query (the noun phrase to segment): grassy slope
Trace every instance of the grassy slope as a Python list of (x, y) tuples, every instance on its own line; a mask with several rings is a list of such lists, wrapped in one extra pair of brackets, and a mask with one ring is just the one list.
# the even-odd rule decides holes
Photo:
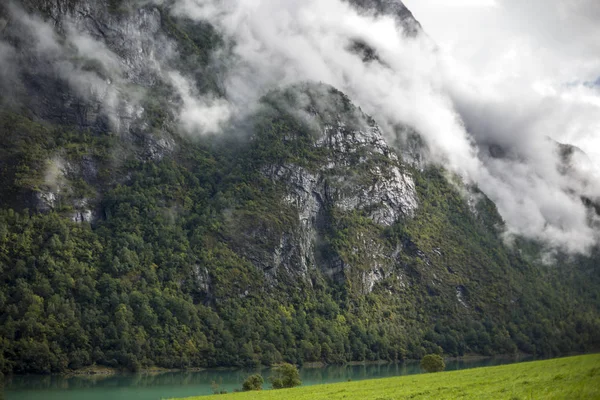
[(381, 400), (404, 399), (453, 399), (462, 398), (485, 399), (600, 399), (600, 354), (589, 355), (466, 370), (363, 381), (322, 385), (283, 390), (272, 390), (190, 398), (205, 400), (215, 399), (226, 400), (231, 398), (236, 400), (251, 399), (292, 399), (297, 400), (342, 399)]

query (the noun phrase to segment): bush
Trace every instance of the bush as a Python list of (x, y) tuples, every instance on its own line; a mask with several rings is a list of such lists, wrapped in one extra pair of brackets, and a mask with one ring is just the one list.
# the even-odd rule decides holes
[(245, 381), (243, 383), (243, 391), (245, 391), (262, 390), (262, 386), (264, 382), (264, 381), (263, 377), (259, 374), (255, 374), (247, 377)]
[(423, 357), (420, 364), (421, 368), (428, 372), (437, 372), (445, 370), (445, 364), (443, 359), (440, 355), (434, 354), (430, 354)]
[(296, 366), (288, 363), (285, 363), (278, 365), (273, 368), (273, 374), (270, 378), (270, 381), (274, 389), (289, 388), (301, 385), (301, 381), (300, 379), (299, 372)]

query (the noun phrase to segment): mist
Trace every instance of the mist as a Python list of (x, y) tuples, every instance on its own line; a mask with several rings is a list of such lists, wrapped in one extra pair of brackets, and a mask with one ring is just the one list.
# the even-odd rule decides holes
[[(259, 2), (179, 0), (173, 10), (176, 15), (210, 22), (234, 42), (235, 62), (226, 78), (225, 87), (230, 106), (240, 113), (270, 89), (305, 80), (327, 83), (343, 91), (364, 110), (377, 120), (392, 142), (398, 125), (409, 125), (425, 138), (431, 162), (442, 164), (471, 184), (475, 184), (495, 202), (507, 226), (507, 238), (514, 234), (541, 241), (551, 248), (585, 254), (598, 240), (598, 216), (583, 205), (582, 198), (600, 199), (596, 149), (582, 146), (590, 155), (571, 159), (566, 174), (557, 142), (594, 144), (600, 127), (600, 118), (597, 88), (577, 83), (552, 86), (549, 79), (529, 80), (536, 70), (525, 55), (522, 70), (514, 65), (505, 71), (490, 67), (473, 74), (473, 66), (464, 63), (427, 34), (427, 22), (423, 32), (414, 37), (404, 32), (405, 27), (393, 16), (369, 14), (339, 0), (315, 1), (293, 1), (265, 0)], [(367, 44), (377, 55), (375, 60), (364, 61), (351, 47), (357, 41)], [(512, 49), (513, 56), (502, 54), (504, 65), (520, 60), (518, 50)], [(566, 76), (559, 64), (556, 70), (539, 76)], [(516, 12), (516, 5), (507, 0), (501, 7)], [(488, 2), (493, 9), (500, 7), (494, 2)], [(519, 28), (514, 27), (515, 36), (521, 35)], [(499, 61), (495, 55), (486, 62)], [(582, 79), (590, 79), (580, 70)], [(564, 40), (559, 46), (569, 46)]]
[[(35, 53), (47, 59), (52, 68), (80, 97), (97, 100), (118, 130), (124, 113), (133, 118), (144, 112), (139, 103), (144, 94), (127, 90), (129, 82), (150, 88), (157, 79), (169, 85), (178, 98), (173, 112), (182, 131), (194, 136), (220, 132), (234, 119), (239, 121), (256, 110), (260, 98), (272, 90), (304, 81), (322, 82), (338, 88), (379, 123), (391, 145), (408, 126), (423, 137), (429, 162), (443, 165), (469, 185), (477, 185), (497, 206), (506, 223), (506, 238), (519, 234), (545, 243), (549, 248), (584, 254), (600, 240), (600, 218), (583, 203), (582, 198), (600, 202), (600, 86), (591, 84), (600, 76), (600, 50), (596, 41), (598, 8), (593, 1), (583, 1), (571, 6), (535, 1), (522, 7), (513, 0), (405, 2), (424, 27), (422, 31), (402, 18), (354, 7), (349, 2), (338, 0), (222, 0), (175, 0), (170, 10), (174, 17), (210, 22), (231, 46), (212, 55), (215, 65), (225, 65), (222, 80), (224, 96), (198, 92), (192, 78), (176, 68), (171, 61), (177, 54), (178, 48), (154, 28), (154, 37), (132, 25), (132, 48), (141, 50), (128, 58), (115, 54), (107, 41), (86, 34), (77, 21), (65, 22), (62, 41), (49, 23), (13, 7), (12, 12), (34, 44)], [(0, 77), (4, 83), (14, 79), (20, 53), (10, 44), (0, 41)], [(358, 42), (376, 56), (366, 59), (356, 48)], [(580, 146), (566, 158), (561, 143)], [(559, 22), (567, 33), (564, 37), (552, 30)], [(81, 66), (80, 59), (96, 62), (92, 68)]]

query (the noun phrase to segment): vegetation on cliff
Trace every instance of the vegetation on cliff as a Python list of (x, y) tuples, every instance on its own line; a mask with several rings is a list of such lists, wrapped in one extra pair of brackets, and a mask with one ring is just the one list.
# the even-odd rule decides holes
[[(300, 156), (318, 166), (321, 155), (306, 136), (298, 135), (284, 146), (279, 143), (299, 125), (283, 115), (261, 121), (260, 129), (250, 142), (181, 139), (173, 155), (150, 161), (131, 156), (116, 160), (121, 144), (109, 137), (73, 133), (62, 127), (33, 122), (26, 117), (3, 113), (2, 118), (2, 154), (4, 187), (0, 220), (0, 367), (5, 372), (58, 372), (97, 364), (134, 370), (151, 365), (167, 367), (271, 365), (285, 361), (295, 363), (318, 361), (333, 363), (355, 360), (419, 358), (428, 353), (459, 355), (467, 353), (491, 354), (523, 352), (545, 356), (593, 349), (598, 343), (597, 269), (592, 261), (566, 259), (563, 265), (550, 267), (531, 262), (525, 251), (505, 246), (497, 226), (502, 223), (491, 203), (483, 198), (473, 211), (440, 168), (412, 169), (419, 197), (418, 215), (387, 228), (374, 225), (364, 212), (332, 210), (322, 250), (353, 262), (352, 250), (366, 233), (386, 247), (401, 249), (396, 273), (377, 281), (370, 292), (353, 290), (351, 272), (342, 281), (331, 279), (316, 265), (303, 277), (292, 271), (263, 271), (261, 259), (249, 259), (241, 242), (252, 239), (269, 250), (280, 234), (297, 228), (299, 216), (283, 200), (285, 186), (262, 175), (262, 166)], [(91, 223), (71, 221), (72, 205), (66, 201), (43, 213), (22, 206), (44, 185), (40, 161), (58, 154), (68, 161), (91, 157), (100, 171), (92, 188), (69, 181), (73, 190), (100, 190), (99, 203), (93, 205), (99, 218)]]

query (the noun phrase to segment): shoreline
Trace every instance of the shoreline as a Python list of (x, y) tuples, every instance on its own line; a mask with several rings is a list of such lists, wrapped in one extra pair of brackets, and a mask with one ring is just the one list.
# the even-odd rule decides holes
[[(199, 372), (207, 369), (208, 368), (196, 367), (183, 369), (181, 368), (170, 368), (154, 367), (144, 368), (137, 371), (131, 371), (124, 369), (94, 365), (79, 369), (66, 371), (61, 373), (54, 373), (48, 375), (64, 376), (68, 377), (73, 376), (78, 376), (82, 377), (89, 376), (109, 376), (123, 374), (158, 374), (172, 372), (179, 372), (183, 371), (190, 372)], [(22, 374), (14, 374), (18, 376)]]
[[(30, 375), (39, 376), (87, 377), (108, 377), (116, 375), (130, 375), (134, 374), (151, 375), (174, 372), (190, 372), (213, 371), (239, 370), (256, 371), (272, 368), (272, 366), (267, 366), (261, 365), (254, 368), (234, 367), (207, 367), (173, 368), (153, 367), (145, 368), (135, 371), (97, 365), (92, 365), (77, 369), (58, 373), (42, 374), (12, 374), (4, 376), (26, 376)], [(475, 354), (466, 354), (462, 356), (454, 357), (444, 357), (445, 362), (465, 361), (465, 362), (497, 359), (500, 360), (513, 360), (518, 361), (522, 359), (528, 359), (522, 361), (536, 361), (557, 358), (576, 356), (600, 353), (600, 349), (584, 353), (569, 353), (556, 357), (537, 357), (533, 355), (524, 353), (506, 354), (502, 354), (491, 356), (487, 356)], [(359, 366), (396, 364), (411, 363), (417, 363), (421, 361), (414, 358), (394, 361), (381, 360), (359, 361), (350, 361), (340, 364), (329, 364), (321, 361), (315, 362), (307, 362), (299, 366), (300, 368), (313, 369), (324, 368), (328, 366)]]
[[(98, 365), (91, 365), (79, 369), (66, 371), (61, 373), (41, 374), (11, 374), (14, 376), (25, 376), (30, 375), (75, 377), (110, 376), (124, 374), (159, 374), (173, 372), (189, 372), (212, 371), (235, 370), (247, 370), (243, 367), (203, 367), (181, 368), (172, 368), (154, 367), (144, 368), (137, 371), (132, 371), (117, 368)], [(416, 359), (406, 359), (394, 361), (380, 360), (358, 361), (350, 361), (340, 364), (330, 364), (321, 361), (304, 363), (299, 367), (309, 369), (317, 369), (335, 365), (342, 366), (380, 365), (410, 363), (416, 363), (420, 361)], [(444, 357), (445, 362), (464, 361), (476, 361), (492, 359), (512, 359), (517, 360), (534, 356), (523, 353), (507, 354), (490, 356), (486, 356), (474, 354), (469, 354), (457, 357)], [(264, 366), (262, 365), (248, 370), (261, 370), (271, 368), (270, 366)], [(568, 354), (567, 356), (580, 354)]]
[[(349, 361), (342, 364), (328, 364), (324, 362), (309, 362), (302, 364), (302, 368), (322, 368), (331, 365), (349, 366), (372, 365), (381, 365), (401, 363), (411, 363), (420, 362), (420, 359), (404, 359), (395, 361), (381, 360), (357, 361)], [(504, 360), (511, 359), (517, 360), (523, 358), (533, 358), (533, 355), (524, 353), (516, 353), (514, 354), (502, 354), (490, 356), (487, 356), (475, 354), (467, 354), (462, 356), (450, 357), (443, 357), (445, 362), (452, 361), (478, 361), (492, 359), (500, 359)], [(564, 356), (584, 355), (588, 353), (568, 354)]]
[(600, 354), (593, 353), (584, 355), (560, 357), (537, 361), (441, 372), (368, 379), (358, 381), (338, 382), (296, 387), (289, 389), (268, 390), (230, 394), (206, 395), (191, 397), (173, 397), (168, 400), (205, 400), (230, 399), (265, 400), (282, 399), (327, 400), (335, 399), (356, 400), (367, 398), (389, 399), (394, 398), (413, 398), (432, 400), (442, 398), (466, 398), (470, 399), (489, 398), (515, 399), (530, 398), (534, 393), (536, 398), (600, 398), (600, 388), (594, 384), (599, 373)]

